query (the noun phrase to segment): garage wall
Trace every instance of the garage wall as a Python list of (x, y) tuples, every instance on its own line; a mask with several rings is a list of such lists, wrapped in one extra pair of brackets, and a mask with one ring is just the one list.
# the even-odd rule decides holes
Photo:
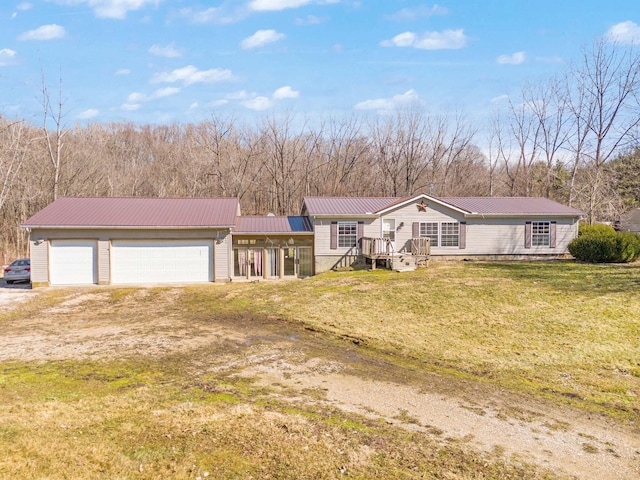
[(33, 229), (30, 235), (30, 241), (32, 268), (32, 285), (37, 286), (49, 285), (49, 241), (57, 239), (92, 239), (98, 241), (98, 284), (111, 284), (110, 263), (110, 248), (111, 240), (118, 239), (209, 239), (214, 241), (214, 282), (229, 281), (229, 271), (231, 259), (231, 236), (228, 229), (198, 229), (188, 230), (166, 229)]
[[(38, 241), (34, 240), (34, 236), (32, 232), (30, 243), (31, 273), (31, 278), (32, 286), (39, 286), (48, 285), (49, 280), (48, 273), (48, 242), (44, 241)], [(38, 237), (35, 238), (39, 240)]]
[(110, 241), (106, 239), (99, 239), (98, 242), (98, 284), (103, 285), (110, 283), (110, 259), (109, 255)]
[(224, 235), (221, 231), (218, 241), (214, 241), (214, 281), (221, 282), (230, 280), (231, 265), (232, 263), (232, 237), (230, 233)]

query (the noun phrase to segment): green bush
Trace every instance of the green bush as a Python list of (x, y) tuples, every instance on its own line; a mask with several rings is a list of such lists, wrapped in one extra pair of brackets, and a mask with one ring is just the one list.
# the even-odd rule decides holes
[(569, 251), (573, 257), (580, 261), (592, 263), (625, 263), (632, 262), (640, 258), (640, 237), (634, 233), (628, 232), (617, 232), (611, 227), (607, 225), (584, 225), (579, 228), (579, 235), (568, 246)]
[(632, 232), (617, 232), (616, 234), (618, 259), (615, 262), (624, 263), (632, 262), (640, 258), (640, 237)]
[(588, 224), (580, 224), (579, 227), (578, 236), (589, 235), (589, 236), (596, 235), (612, 235), (616, 233), (616, 232), (612, 226), (605, 224), (596, 224), (592, 225)]

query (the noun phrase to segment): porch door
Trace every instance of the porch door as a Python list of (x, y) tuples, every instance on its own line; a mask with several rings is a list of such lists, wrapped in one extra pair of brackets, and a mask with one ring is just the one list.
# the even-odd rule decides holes
[(287, 276), (291, 277), (296, 275), (296, 247), (283, 247), (284, 252), (284, 256), (283, 273), (285, 277)]
[(313, 268), (312, 261), (312, 247), (286, 247), (284, 250), (284, 276), (308, 277), (312, 275)]
[(306, 277), (311, 276), (313, 272), (312, 251), (312, 247), (298, 247), (298, 277)]
[(395, 219), (391, 218), (382, 218), (382, 237), (390, 242), (392, 248), (395, 253), (396, 250), (396, 223)]

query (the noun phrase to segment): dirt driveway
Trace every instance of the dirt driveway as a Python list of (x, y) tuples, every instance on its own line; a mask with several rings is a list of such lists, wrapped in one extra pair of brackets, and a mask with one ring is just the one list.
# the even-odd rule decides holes
[[(203, 348), (214, 350), (216, 345), (231, 342), (238, 347), (238, 354), (228, 354), (201, 368), (214, 370), (229, 369), (277, 389), (297, 390), (303, 399), (310, 391), (316, 392), (311, 401), (327, 402), (341, 409), (378, 419), (407, 428), (424, 431), (443, 441), (455, 440), (482, 451), (501, 454), (515, 461), (526, 461), (551, 469), (559, 474), (581, 479), (640, 479), (640, 440), (636, 426), (619, 426), (606, 419), (517, 396), (493, 387), (478, 385), (392, 365), (351, 344), (326, 338), (295, 325), (265, 321), (223, 320), (204, 324), (187, 321), (176, 312), (156, 318), (130, 312), (152, 290), (139, 289), (120, 307), (128, 311), (128, 321), (120, 321), (105, 301), (109, 291), (103, 288), (90, 288), (64, 292), (64, 300), (42, 310), (32, 318), (15, 322), (10, 319), (0, 323), (0, 360), (44, 361), (66, 359), (93, 359), (166, 354)], [(40, 294), (37, 290), (0, 289), (0, 305), (5, 311), (37, 299)], [(171, 302), (171, 296), (180, 294), (179, 288), (163, 292), (164, 301)]]

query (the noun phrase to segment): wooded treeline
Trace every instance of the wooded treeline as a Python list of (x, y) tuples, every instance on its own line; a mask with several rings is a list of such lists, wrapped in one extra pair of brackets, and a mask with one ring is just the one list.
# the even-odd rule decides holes
[(59, 99), (52, 106), (45, 83), (42, 90), (43, 120), (41, 125), (0, 116), (0, 245), (5, 261), (28, 253), (27, 235), (18, 225), (59, 196), (240, 197), (243, 214), (297, 214), (304, 196), (402, 196), (423, 192), (438, 196), (545, 196), (585, 211), (588, 221), (616, 219), (622, 212), (640, 203), (640, 153), (637, 134), (640, 121), (640, 58), (634, 50), (618, 48), (601, 42), (584, 51), (582, 59), (556, 78), (526, 85), (518, 96), (506, 99), (490, 127), (473, 125), (463, 114), (449, 115), (435, 113), (417, 104), (390, 115), (332, 118), (310, 124), (290, 114), (268, 116), (251, 126), (231, 117), (215, 116), (196, 124), (138, 125), (125, 123), (97, 124), (68, 128), (64, 127), (64, 102)]

